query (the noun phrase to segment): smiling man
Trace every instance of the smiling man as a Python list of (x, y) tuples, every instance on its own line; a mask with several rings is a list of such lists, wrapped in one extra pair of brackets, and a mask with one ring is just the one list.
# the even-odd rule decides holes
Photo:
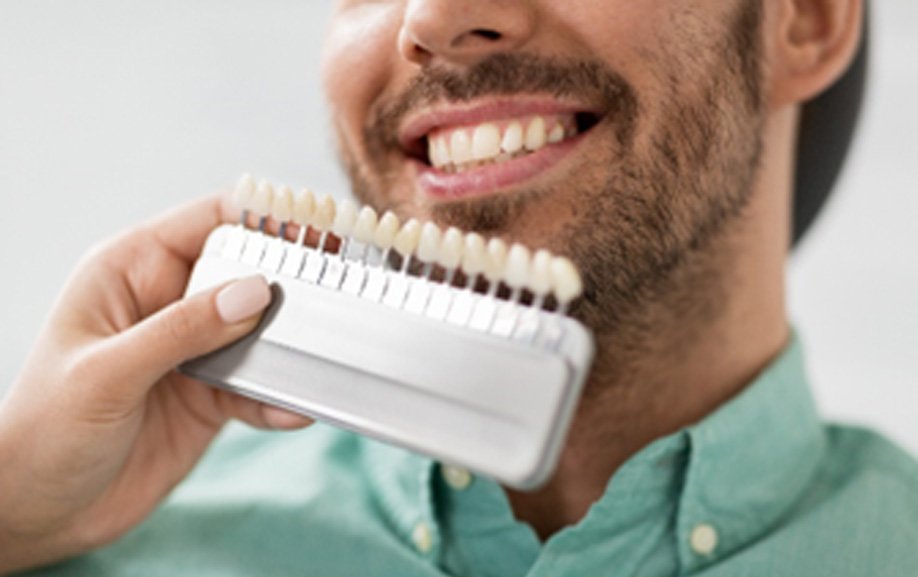
[(0, 569), (37, 568), (46, 575), (522, 575), (904, 575), (918, 568), (918, 466), (906, 455), (874, 433), (821, 423), (809, 395), (799, 345), (788, 325), (784, 302), (784, 268), (791, 237), (791, 216), (802, 105), (832, 87), (851, 65), (859, 45), (865, 10), (861, 0), (494, 0), (342, 0), (335, 11), (325, 52), (324, 75), (343, 162), (359, 199), (382, 208), (570, 254), (584, 272), (585, 294), (572, 310), (597, 336), (597, 358), (555, 476), (538, 492), (515, 492), (465, 471), (340, 431), (320, 427), (284, 436), (229, 430), (178, 488), (230, 416), (266, 428), (295, 428), (308, 424), (289, 414), (207, 388), (173, 372), (174, 365), (232, 341), (252, 328), (270, 296), (262, 279), (247, 279), (180, 301), (189, 268), (207, 233), (222, 217), (217, 201), (209, 198), (134, 230), (94, 252), (77, 270), (0, 414)]

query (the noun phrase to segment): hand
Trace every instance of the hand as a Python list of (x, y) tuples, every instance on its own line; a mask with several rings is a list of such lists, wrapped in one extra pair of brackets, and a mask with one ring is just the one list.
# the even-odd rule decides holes
[(127, 232), (93, 250), (80, 264), (65, 287), (19, 377), (0, 409), (0, 573), (58, 560), (109, 543), (143, 520), (181, 479), (187, 475), (223, 425), (232, 416), (259, 427), (286, 429), (308, 425), (309, 419), (204, 385), (173, 370), (178, 364), (232, 342), (253, 329), (270, 299), (270, 288), (261, 276), (244, 279), (181, 300), (191, 269), (209, 232), (230, 215), (217, 197), (191, 203), (159, 219)]

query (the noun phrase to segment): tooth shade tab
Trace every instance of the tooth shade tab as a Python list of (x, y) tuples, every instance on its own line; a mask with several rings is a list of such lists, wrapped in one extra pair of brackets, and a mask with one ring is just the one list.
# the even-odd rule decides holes
[(311, 224), (320, 230), (325, 231), (329, 230), (336, 218), (336, 204), (334, 200), (331, 196), (324, 194), (318, 199), (315, 212)]
[(529, 250), (523, 244), (515, 243), (510, 247), (507, 257), (505, 271), (503, 279), (509, 287), (516, 289), (525, 288), (528, 284), (530, 279), (531, 255)]
[(433, 222), (426, 222), (421, 229), (420, 238), (417, 248), (417, 256), (420, 261), (427, 263), (435, 262), (439, 254), (442, 238), (442, 232)]
[(577, 134), (577, 123), (574, 113), (558, 113), (485, 121), (479, 124), (436, 129), (427, 135), (428, 159), (432, 166), (449, 171), (495, 162), (504, 162), (539, 150), (548, 144), (555, 144)]
[(374, 237), (378, 224), (378, 215), (372, 207), (364, 205), (360, 210), (357, 216), (353, 231), (353, 238), (360, 243), (367, 244), (373, 242)]
[(414, 219), (409, 219), (398, 232), (393, 242), (393, 246), (398, 253), (405, 257), (409, 257), (414, 253), (418, 246), (421, 233), (421, 227), (419, 222)]
[(507, 259), (508, 248), (505, 242), (499, 238), (491, 238), (486, 246), (485, 265), (482, 271), (488, 280), (493, 283), (499, 282), (503, 278), (505, 264)]
[(314, 194), (308, 189), (304, 188), (297, 194), (294, 202), (293, 221), (300, 226), (307, 226), (311, 223), (316, 211), (316, 202)]
[(251, 210), (259, 217), (266, 217), (270, 215), (272, 210), (275, 192), (273, 187), (270, 182), (262, 180), (259, 184), (256, 190)]
[(476, 275), (484, 270), (486, 254), (486, 245), (483, 237), (474, 231), (465, 235), (461, 266), (462, 270), (469, 276)]
[(256, 191), (256, 183), (251, 174), (245, 173), (239, 180), (234, 190), (233, 199), (233, 203), (238, 209), (246, 211), (253, 209), (254, 198)]
[(379, 220), (378, 224), (374, 233), (372, 241), (376, 246), (383, 250), (387, 250), (393, 246), (397, 233), (398, 235), (400, 225), (398, 217), (392, 211), (387, 211)]
[(446, 269), (454, 269), (458, 267), (462, 259), (464, 244), (464, 240), (462, 232), (457, 227), (449, 227), (443, 234), (437, 263)]
[(340, 237), (350, 236), (353, 230), (357, 216), (357, 206), (352, 200), (345, 198), (338, 202), (335, 217), (331, 229), (334, 234)]
[(583, 289), (582, 282), (580, 275), (572, 261), (565, 257), (554, 257), (550, 265), (552, 284), (552, 290), (560, 305), (564, 306), (568, 303), (581, 295)]
[(543, 296), (550, 292), (552, 287), (551, 267), (552, 257), (551, 253), (544, 249), (538, 249), (532, 257), (532, 262), (530, 271), (529, 288), (535, 295)]
[(272, 214), (273, 218), (282, 223), (288, 222), (292, 220), (294, 211), (294, 195), (292, 189), (288, 186), (284, 185), (279, 188), (275, 196), (272, 209)]

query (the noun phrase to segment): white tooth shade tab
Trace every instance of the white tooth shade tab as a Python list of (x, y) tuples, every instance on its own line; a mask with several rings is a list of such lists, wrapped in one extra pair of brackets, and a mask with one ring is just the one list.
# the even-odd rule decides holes
[(485, 123), (475, 128), (472, 138), (472, 160), (483, 160), (495, 157), (500, 153), (501, 147), (501, 137), (499, 128), (494, 123)]
[(568, 258), (562, 257), (553, 257), (551, 264), (552, 291), (559, 302), (563, 306), (579, 296), (583, 289), (581, 277), (574, 264)]
[(487, 279), (494, 284), (502, 279), (506, 262), (508, 249), (506, 244), (501, 238), (491, 238), (486, 247), (486, 253), (485, 264), (483, 272)]
[(337, 204), (335, 217), (331, 229), (334, 234), (340, 237), (348, 236), (352, 233), (357, 217), (357, 206), (351, 199), (343, 199)]
[(311, 223), (316, 211), (316, 202), (314, 194), (308, 189), (304, 188), (296, 195), (294, 203), (293, 221), (301, 226), (307, 226)]
[(290, 187), (283, 185), (278, 190), (274, 198), (272, 213), (273, 218), (280, 222), (288, 222), (293, 219), (294, 207), (294, 194)]
[(450, 158), (453, 164), (464, 164), (468, 162), (472, 159), (472, 146), (467, 130), (456, 130), (451, 135), (449, 144)]
[(433, 222), (425, 222), (421, 229), (420, 237), (417, 248), (417, 256), (420, 261), (427, 263), (435, 262), (438, 258), (442, 239), (442, 232)]
[(363, 206), (360, 210), (357, 216), (352, 235), (355, 240), (361, 243), (366, 244), (373, 242), (375, 233), (378, 225), (378, 216), (375, 210), (369, 206)]
[(318, 200), (316, 204), (316, 209), (311, 223), (318, 229), (326, 231), (330, 229), (336, 217), (336, 204), (334, 200), (331, 196), (324, 194)]
[(523, 245), (515, 242), (510, 248), (507, 257), (504, 280), (509, 287), (516, 289), (525, 288), (528, 284), (530, 279), (531, 255), (529, 250)]
[(236, 207), (242, 210), (252, 210), (254, 198), (256, 191), (256, 184), (254, 179), (251, 174), (245, 173), (239, 180), (234, 190), (233, 198), (233, 202)]
[(270, 215), (272, 209), (275, 192), (273, 186), (267, 181), (262, 180), (259, 184), (255, 193), (254, 199), (251, 210), (259, 217), (266, 217)]
[(419, 222), (414, 219), (409, 219), (401, 228), (398, 232), (393, 242), (393, 247), (404, 257), (410, 257), (417, 249), (421, 233), (421, 227)]
[(547, 138), (546, 125), (544, 118), (540, 116), (535, 116), (530, 122), (526, 130), (524, 144), (525, 148), (530, 151), (535, 151), (539, 150), (545, 146)]
[(372, 241), (379, 248), (385, 250), (391, 248), (394, 244), (397, 233), (398, 234), (400, 225), (398, 217), (392, 211), (387, 211), (379, 220), (378, 224), (374, 233)]
[(447, 269), (454, 269), (458, 267), (462, 259), (464, 244), (464, 240), (462, 232), (457, 227), (449, 227), (443, 234), (439, 255), (437, 262), (443, 267)]
[(521, 150), (522, 150), (524, 142), (523, 128), (519, 121), (512, 121), (505, 130), (501, 143), (501, 149), (508, 154), (513, 154)]
[(469, 276), (475, 275), (483, 271), (485, 265), (486, 251), (486, 247), (484, 239), (479, 233), (472, 232), (465, 235), (461, 266), (462, 270)]
[(530, 271), (529, 288), (536, 295), (543, 296), (550, 292), (552, 285), (551, 268), (552, 256), (550, 252), (544, 249), (538, 249), (532, 257), (532, 263)]

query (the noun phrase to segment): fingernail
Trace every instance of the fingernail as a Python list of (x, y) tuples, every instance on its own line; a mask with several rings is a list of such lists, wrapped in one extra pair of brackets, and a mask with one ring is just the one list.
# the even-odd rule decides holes
[(235, 281), (221, 290), (216, 297), (216, 307), (219, 315), (226, 324), (233, 324), (249, 318), (260, 312), (270, 303), (271, 297), (270, 287), (264, 277), (260, 275), (256, 275)]

